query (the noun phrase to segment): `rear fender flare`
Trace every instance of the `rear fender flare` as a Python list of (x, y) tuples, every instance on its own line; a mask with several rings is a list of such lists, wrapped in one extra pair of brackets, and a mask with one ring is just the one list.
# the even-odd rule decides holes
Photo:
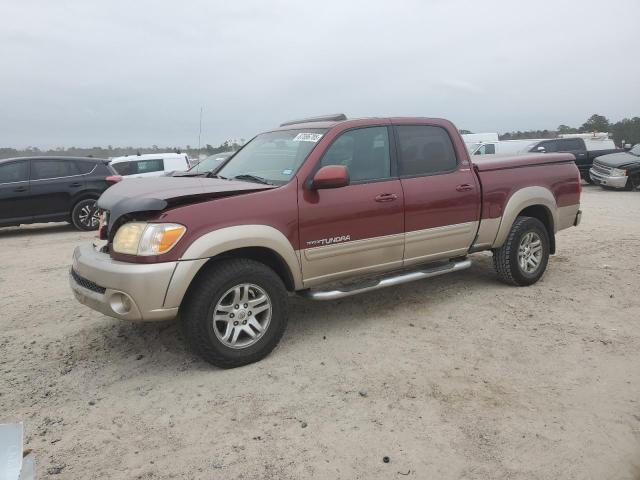
[(497, 248), (501, 247), (505, 242), (511, 228), (519, 213), (528, 207), (540, 205), (545, 207), (551, 213), (554, 225), (553, 230), (557, 229), (558, 221), (558, 210), (555, 198), (553, 194), (549, 189), (538, 186), (534, 186), (521, 189), (514, 193), (508, 200), (504, 210), (496, 238), (492, 247)]

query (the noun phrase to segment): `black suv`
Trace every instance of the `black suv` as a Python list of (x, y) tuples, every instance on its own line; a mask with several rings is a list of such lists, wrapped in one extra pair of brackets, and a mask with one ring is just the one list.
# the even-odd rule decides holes
[(65, 157), (24, 157), (0, 160), (0, 226), (14, 226), (30, 223), (65, 221), (72, 223), (79, 230), (96, 230), (99, 225), (99, 220), (95, 207), (95, 202), (104, 190), (121, 179), (106, 160), (93, 158)]

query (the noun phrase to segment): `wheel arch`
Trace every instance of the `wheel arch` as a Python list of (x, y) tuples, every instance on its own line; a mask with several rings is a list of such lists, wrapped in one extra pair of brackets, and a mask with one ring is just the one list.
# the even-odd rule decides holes
[(557, 211), (557, 205), (554, 197), (551, 191), (543, 187), (535, 186), (521, 189), (514, 193), (507, 202), (493, 247), (498, 248), (503, 245), (516, 219), (520, 216), (528, 216), (539, 219), (545, 226), (549, 235), (550, 245), (550, 253), (555, 253), (555, 232), (558, 224)]
[(186, 250), (177, 265), (168, 288), (164, 305), (174, 307), (179, 306), (196, 279), (210, 268), (214, 268), (215, 262), (228, 258), (249, 258), (260, 262), (270, 267), (278, 274), (289, 291), (294, 291), (303, 288), (299, 255), (285, 236), (278, 230), (270, 226), (258, 225), (242, 225), (215, 230), (199, 237)]

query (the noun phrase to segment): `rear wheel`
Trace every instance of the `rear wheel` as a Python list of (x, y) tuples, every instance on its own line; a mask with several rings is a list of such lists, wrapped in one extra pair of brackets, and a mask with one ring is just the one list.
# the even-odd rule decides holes
[(85, 199), (79, 201), (73, 208), (71, 216), (71, 222), (76, 229), (83, 231), (89, 231), (98, 229), (100, 221), (95, 199)]
[(493, 251), (494, 266), (500, 280), (508, 284), (520, 286), (526, 286), (537, 282), (543, 275), (547, 265), (550, 251), (549, 235), (543, 223), (533, 217), (518, 217), (514, 223), (503, 246)]
[(272, 270), (263, 264), (250, 259), (229, 259), (217, 262), (201, 275), (185, 300), (181, 312), (187, 337), (194, 351), (211, 364), (224, 368), (231, 368), (255, 362), (267, 356), (278, 343), (284, 332), (287, 323), (286, 290), (280, 277)]

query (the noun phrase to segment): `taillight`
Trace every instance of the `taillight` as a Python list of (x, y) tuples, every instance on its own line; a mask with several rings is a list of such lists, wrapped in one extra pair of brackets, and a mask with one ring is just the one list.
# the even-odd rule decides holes
[(105, 181), (111, 184), (114, 184), (119, 182), (122, 180), (122, 176), (118, 175), (110, 175), (112, 176), (107, 176), (105, 179)]
[(579, 193), (581, 196), (583, 187), (582, 184), (582, 178), (580, 173), (579, 171), (578, 176)]

